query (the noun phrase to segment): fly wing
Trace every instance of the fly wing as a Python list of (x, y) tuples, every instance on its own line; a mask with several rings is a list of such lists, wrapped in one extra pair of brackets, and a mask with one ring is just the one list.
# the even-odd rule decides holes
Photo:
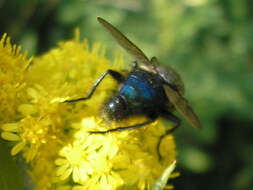
[(116, 40), (126, 51), (136, 59), (142, 63), (146, 65), (145, 66), (152, 70), (154, 67), (154, 66), (143, 52), (133, 43), (116, 28), (111, 24), (105, 20), (100, 17), (97, 18), (97, 19), (99, 23), (101, 23)]
[(193, 110), (188, 103), (186, 99), (185, 99), (181, 96), (174, 90), (167, 85), (163, 85), (163, 87), (167, 96), (170, 101), (175, 107), (184, 117), (191, 125), (192, 127), (200, 129), (202, 126), (200, 122), (198, 117), (197, 116), (194, 112)]

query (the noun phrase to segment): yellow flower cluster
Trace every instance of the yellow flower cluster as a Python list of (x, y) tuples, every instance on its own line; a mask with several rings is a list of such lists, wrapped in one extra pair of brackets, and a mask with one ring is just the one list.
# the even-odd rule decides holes
[(1, 88), (0, 101), (1, 104), (0, 109), (0, 122), (3, 123), (7, 121), (7, 117), (9, 119), (15, 120), (17, 115), (17, 106), (21, 101), (25, 101), (25, 97), (22, 96), (25, 86), (25, 76), (24, 72), (27, 66), (28, 66), (32, 59), (26, 59), (27, 52), (24, 55), (20, 54), (21, 46), (11, 45), (10, 43), (10, 39), (5, 33), (0, 40), (0, 84)]
[(164, 133), (165, 128), (161, 120), (140, 129), (112, 133), (104, 135), (94, 134), (89, 134), (88, 131), (99, 131), (139, 123), (146, 119), (141, 117), (133, 117), (117, 123), (107, 123), (101, 120), (99, 114), (100, 108), (106, 98), (112, 95), (112, 91), (118, 89), (115, 81), (109, 77), (98, 88), (92, 98), (86, 101), (74, 103), (62, 103), (67, 99), (72, 99), (85, 96), (89, 91), (96, 80), (104, 71), (110, 68), (120, 70), (124, 65), (122, 58), (117, 58), (112, 65), (104, 56), (105, 51), (97, 42), (89, 49), (87, 41), (80, 42), (77, 34), (75, 40), (59, 43), (58, 47), (39, 57), (35, 57), (33, 61), (20, 53), (20, 47), (10, 45), (10, 39), (4, 35), (0, 42), (0, 100), (1, 104), (0, 113), (1, 137), (6, 140), (15, 142), (11, 152), (13, 156), (21, 153), (23, 157), (31, 167), (29, 173), (36, 185), (36, 189), (40, 190), (55, 189), (91, 190), (138, 189), (142, 190), (151, 189), (152, 184), (160, 177), (163, 171), (175, 158), (175, 148), (173, 137), (168, 135), (162, 142), (160, 150), (164, 159), (159, 161), (156, 148), (159, 137)]

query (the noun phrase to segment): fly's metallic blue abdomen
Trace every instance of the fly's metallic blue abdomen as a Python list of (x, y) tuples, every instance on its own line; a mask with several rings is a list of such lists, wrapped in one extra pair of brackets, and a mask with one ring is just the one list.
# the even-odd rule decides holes
[(130, 74), (124, 83), (122, 88), (120, 90), (120, 95), (124, 97), (127, 101), (131, 110), (138, 108), (144, 108), (142, 109), (149, 108), (154, 108), (154, 106), (158, 106), (163, 105), (167, 101), (166, 96), (162, 87), (160, 79), (155, 76), (152, 74), (143, 70), (136, 70)]

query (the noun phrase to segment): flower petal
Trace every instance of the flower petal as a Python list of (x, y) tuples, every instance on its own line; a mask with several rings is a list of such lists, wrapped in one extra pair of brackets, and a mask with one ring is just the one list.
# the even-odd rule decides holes
[(11, 141), (19, 141), (20, 139), (21, 138), (17, 135), (13, 133), (9, 132), (2, 132), (1, 135), (3, 139)]
[(29, 104), (23, 104), (18, 107), (18, 111), (22, 113), (22, 114), (26, 116), (26, 115), (30, 115), (36, 113), (37, 111), (35, 107), (33, 105)]
[(11, 132), (15, 132), (19, 131), (19, 127), (18, 123), (7, 123), (3, 125), (2, 124), (2, 128), (1, 126), (2, 130)]
[(26, 144), (24, 141), (22, 141), (18, 143), (12, 148), (11, 152), (11, 156), (12, 154), (13, 156), (17, 154), (23, 149)]

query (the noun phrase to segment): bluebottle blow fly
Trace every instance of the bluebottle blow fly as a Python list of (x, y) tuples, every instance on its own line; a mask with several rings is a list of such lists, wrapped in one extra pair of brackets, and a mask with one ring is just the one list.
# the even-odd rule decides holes
[(105, 118), (111, 120), (119, 120), (132, 115), (141, 114), (147, 117), (147, 121), (130, 126), (125, 126), (107, 130), (108, 131), (91, 131), (92, 134), (103, 134), (111, 132), (126, 130), (135, 129), (145, 126), (155, 121), (160, 116), (175, 123), (174, 127), (167, 130), (160, 138), (157, 145), (157, 150), (159, 158), (161, 158), (159, 150), (160, 144), (163, 138), (167, 135), (171, 133), (180, 126), (181, 120), (172, 113), (173, 111), (177, 110), (189, 123), (193, 128), (203, 128), (197, 116), (186, 100), (183, 96), (184, 92), (184, 87), (183, 82), (177, 72), (171, 68), (160, 65), (155, 57), (148, 59), (146, 55), (133, 43), (116, 28), (102, 18), (98, 17), (98, 21), (130, 55), (134, 57), (135, 60), (132, 64), (132, 69), (125, 78), (119, 71), (109, 70), (105, 71), (95, 83), (89, 93), (88, 96), (76, 99), (68, 100), (64, 102), (75, 102), (87, 100), (91, 98), (96, 89), (105, 77), (109, 75), (115, 79), (122, 86), (119, 90), (116, 95), (103, 105), (102, 112)]

